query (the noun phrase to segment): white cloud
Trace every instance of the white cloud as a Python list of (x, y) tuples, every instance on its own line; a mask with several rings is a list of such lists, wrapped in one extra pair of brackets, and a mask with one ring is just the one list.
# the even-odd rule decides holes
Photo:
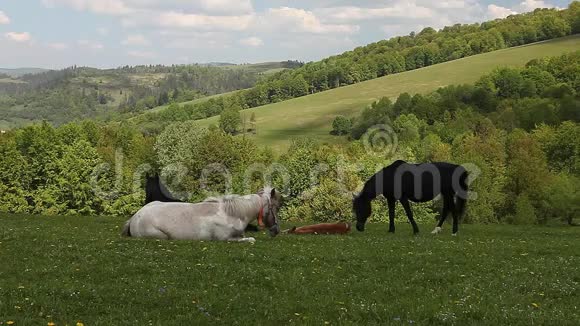
[(224, 15), (236, 15), (249, 14), (254, 12), (251, 0), (166, 0), (122, 0), (127, 6), (138, 10), (163, 11), (179, 10), (185, 12)]
[(107, 28), (103, 27), (100, 27), (96, 29), (97, 33), (101, 36), (105, 36), (109, 35), (109, 30)]
[(30, 33), (26, 32), (7, 32), (6, 34), (5, 32), (5, 37), (10, 40), (16, 42), (29, 42), (32, 38)]
[(467, 4), (465, 0), (449, 0), (447, 1), (441, 1), (431, 2), (430, 0), (430, 4), (435, 8), (450, 9), (458, 9), (465, 8)]
[(10, 19), (3, 11), (0, 11), (0, 25), (4, 25), (9, 24), (11, 20)]
[(317, 34), (338, 33), (345, 33), (350, 34), (358, 32), (360, 28), (356, 25), (340, 24), (327, 24), (322, 22), (313, 12), (295, 8), (285, 7), (279, 8), (270, 8), (262, 20), (265, 24), (264, 28), (271, 29), (274, 27), (286, 31), (313, 33)]
[(71, 7), (79, 11), (89, 11), (100, 14), (115, 15), (123, 15), (128, 14), (133, 12), (132, 8), (127, 7), (125, 3), (121, 0), (42, 0), (42, 3), (47, 7), (52, 8), (58, 6), (66, 6)]
[(156, 56), (156, 54), (152, 52), (146, 51), (131, 51), (127, 52), (127, 54), (132, 57), (141, 58), (149, 58), (149, 59), (157, 57)]
[(100, 50), (104, 49), (104, 45), (98, 42), (87, 40), (79, 40), (77, 43), (79, 46), (85, 48), (93, 50)]
[(507, 8), (493, 4), (490, 4), (489, 6), (488, 4), (486, 16), (490, 19), (504, 18), (510, 15), (517, 14), (517, 12)]
[[(349, 6), (329, 8), (322, 9), (318, 11), (326, 20), (352, 21), (361, 20), (366, 20), (397, 17), (398, 18), (429, 18), (434, 15), (434, 11), (427, 7), (418, 5), (414, 2), (400, 1), (389, 6), (383, 7), (367, 7)], [(464, 3), (461, 1), (447, 1), (434, 6), (441, 8), (454, 8), (459, 5), (458, 2)]]
[(165, 12), (158, 15), (157, 19), (153, 20), (158, 26), (169, 28), (181, 28), (194, 29), (196, 28), (210, 30), (226, 30), (239, 31), (247, 29), (253, 21), (254, 17), (253, 15), (230, 16), (213, 16), (198, 14), (189, 14), (172, 11), (173, 12)]
[(223, 15), (237, 15), (253, 13), (253, 8), (251, 0), (198, 0), (194, 1), (190, 0), (41, 0), (46, 7), (52, 8), (58, 6), (64, 6), (73, 8), (79, 11), (89, 11), (100, 14), (117, 15), (124, 15), (133, 14), (141, 12), (163, 12), (175, 10), (199, 14), (201, 13)]
[(260, 38), (256, 37), (249, 37), (247, 38), (241, 39), (239, 42), (240, 44), (253, 47), (258, 47), (263, 45), (264, 44), (262, 40)]
[(57, 42), (55, 43), (49, 43), (46, 45), (50, 48), (57, 50), (64, 50), (69, 48), (69, 45), (65, 43)]
[(140, 34), (136, 34), (132, 35), (128, 35), (126, 39), (122, 41), (123, 46), (124, 45), (143, 46), (147, 46), (151, 45), (151, 42), (144, 36)]
[(250, 0), (202, 0), (198, 2), (200, 2), (202, 9), (209, 12), (226, 13), (253, 13), (253, 8), (252, 4)]
[(547, 3), (541, 0), (526, 0), (522, 2), (521, 2), (519, 6), (521, 10), (521, 11), (525, 12), (532, 11), (538, 8), (555, 8), (556, 6)]

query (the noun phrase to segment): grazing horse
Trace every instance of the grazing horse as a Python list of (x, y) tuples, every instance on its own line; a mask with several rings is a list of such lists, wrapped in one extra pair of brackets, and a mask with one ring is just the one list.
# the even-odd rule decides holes
[(123, 236), (164, 239), (195, 240), (218, 240), (227, 241), (254, 242), (254, 238), (244, 238), (244, 231), (249, 222), (258, 218), (262, 218), (272, 237), (276, 236), (280, 231), (277, 215), (280, 205), (281, 195), (273, 188), (267, 187), (255, 194), (243, 196), (233, 195), (209, 198), (200, 203), (156, 202), (149, 203), (143, 207), (130, 219), (126, 223), (122, 232)]
[[(155, 201), (164, 202), (182, 202), (184, 201), (175, 198), (167, 189), (163, 184), (160, 179), (159, 175), (155, 175), (151, 177), (148, 177), (146, 181), (145, 192), (146, 193), (144, 206), (148, 204)], [(248, 224), (245, 231), (248, 232), (255, 232), (259, 231), (258, 227), (252, 224)]]
[(398, 160), (383, 169), (369, 179), (365, 184), (362, 191), (353, 199), (353, 210), (357, 220), (357, 230), (364, 231), (365, 224), (371, 213), (371, 201), (381, 194), (387, 199), (389, 213), (389, 232), (395, 232), (395, 226), (394, 222), (396, 201), (400, 201), (413, 228), (414, 234), (418, 234), (419, 230), (413, 216), (409, 201), (418, 202), (429, 202), (439, 195), (443, 197), (443, 208), (440, 219), (436, 227), (431, 233), (436, 234), (441, 232), (441, 227), (450, 211), (453, 216), (453, 235), (457, 235), (458, 227), (458, 220), (463, 213), (466, 205), (468, 187), (467, 182), (468, 172), (461, 166), (443, 162), (416, 164), (411, 164)]

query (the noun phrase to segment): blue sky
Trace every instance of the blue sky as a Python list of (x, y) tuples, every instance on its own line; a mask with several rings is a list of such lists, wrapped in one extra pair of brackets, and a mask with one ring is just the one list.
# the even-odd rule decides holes
[(128, 64), (173, 64), (201, 62), (230, 62), (239, 63), (288, 60), (312, 61), (389, 37), (406, 34), (430, 26), (437, 28), (456, 23), (468, 23), (504, 17), (512, 13), (520, 13), (543, 7), (566, 8), (571, 1), (561, 0), (518, 0), (514, 1), (474, 0), (409, 0), (309, 0), (284, 1), (280, 0), (0, 0), (0, 67), (33, 67), (62, 68), (73, 64), (97, 67), (115, 67)]

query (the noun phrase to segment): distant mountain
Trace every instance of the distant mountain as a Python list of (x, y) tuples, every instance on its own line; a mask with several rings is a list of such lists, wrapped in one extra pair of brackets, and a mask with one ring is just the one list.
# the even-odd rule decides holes
[(12, 69), (4, 68), (0, 68), (0, 74), (3, 74), (8, 75), (12, 77), (20, 77), (27, 74), (35, 74), (42, 73), (48, 71), (49, 71), (49, 69), (37, 68), (16, 68)]
[(210, 62), (208, 63), (204, 63), (198, 64), (201, 66), (216, 67), (229, 66), (233, 66), (237, 64), (222, 62)]

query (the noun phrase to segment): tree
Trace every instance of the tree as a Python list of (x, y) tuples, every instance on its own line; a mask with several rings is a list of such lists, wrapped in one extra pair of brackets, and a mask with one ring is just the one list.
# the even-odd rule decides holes
[(257, 129), (256, 116), (255, 112), (252, 112), (251, 116), (250, 117), (250, 127), (251, 131), (255, 134), (257, 133)]
[(526, 194), (532, 200), (539, 200), (541, 197), (541, 189), (543, 189), (547, 181), (547, 177), (549, 174), (546, 157), (539, 144), (536, 139), (526, 132), (520, 129), (516, 129), (509, 134), (507, 140), (507, 179), (506, 190), (515, 196)]
[(332, 128), (331, 134), (336, 135), (345, 135), (350, 133), (352, 127), (352, 123), (351, 120), (343, 116), (337, 116), (334, 120), (332, 124), (333, 130)]
[(526, 194), (521, 194), (517, 196), (515, 204), (515, 215), (513, 221), (514, 224), (522, 225), (525, 224), (534, 224), (537, 222), (536, 211), (530, 200)]
[(573, 218), (580, 216), (580, 181), (578, 178), (565, 174), (558, 174), (553, 179), (549, 187), (546, 188), (545, 194), (549, 207), (549, 214), (554, 218), (556, 218), (566, 222), (570, 225), (573, 225)]
[(523, 87), (524, 80), (518, 69), (508, 68), (501, 68), (494, 73), (492, 78), (498, 91), (498, 96), (505, 98), (520, 98), (520, 93)]
[(375, 125), (385, 124), (390, 121), (389, 117), (391, 113), (392, 109), (392, 103), (388, 97), (384, 97), (363, 110), (362, 114), (356, 120), (351, 131), (351, 136), (355, 139), (360, 139), (366, 132), (369, 128)]
[(220, 129), (229, 134), (235, 134), (238, 130), (241, 123), (241, 118), (240, 111), (239, 107), (233, 106), (226, 109), (221, 113), (219, 121), (219, 125)]

